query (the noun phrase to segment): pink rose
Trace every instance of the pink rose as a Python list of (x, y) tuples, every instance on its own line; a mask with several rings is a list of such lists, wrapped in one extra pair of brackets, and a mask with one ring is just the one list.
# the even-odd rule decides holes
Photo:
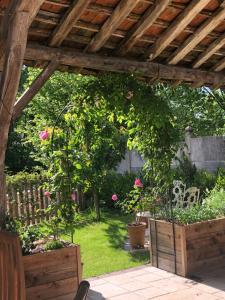
[(135, 179), (134, 186), (138, 187), (143, 188), (143, 185), (140, 179), (136, 178), (138, 179)]
[(44, 194), (45, 197), (50, 198), (51, 194), (49, 191), (45, 191)]
[(76, 201), (77, 200), (77, 196), (75, 192), (74, 191), (71, 195), (71, 199), (74, 201)]
[(41, 131), (39, 135), (39, 138), (42, 140), (47, 140), (49, 137), (49, 133), (46, 129), (45, 131)]
[(117, 195), (115, 194), (112, 195), (112, 200), (115, 201), (119, 200), (118, 199)]

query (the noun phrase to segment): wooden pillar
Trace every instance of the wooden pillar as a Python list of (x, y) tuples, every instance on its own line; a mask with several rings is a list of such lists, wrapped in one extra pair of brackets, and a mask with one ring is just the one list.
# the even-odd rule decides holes
[(5, 56), (2, 75), (0, 86), (0, 207), (4, 210), (6, 209), (5, 204), (5, 194), (4, 171), (5, 154), (7, 146), (9, 129), (14, 105), (18, 89), (21, 71), (27, 40), (27, 36), (29, 24), (30, 19), (28, 11), (16, 11), (13, 17), (7, 25), (8, 27), (8, 31), (5, 49), (4, 58)]

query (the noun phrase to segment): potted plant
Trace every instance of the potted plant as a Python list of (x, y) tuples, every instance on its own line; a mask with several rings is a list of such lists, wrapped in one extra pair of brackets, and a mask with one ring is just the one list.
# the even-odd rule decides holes
[[(127, 196), (125, 200), (123, 201), (118, 202), (118, 204), (124, 212), (134, 214), (134, 222), (128, 224), (128, 233), (130, 241), (131, 246), (133, 249), (144, 248), (145, 240), (145, 236), (146, 224), (143, 220), (141, 216), (141, 212), (146, 211), (147, 204), (148, 202), (147, 193), (144, 189), (144, 187), (140, 179), (136, 178), (134, 183), (134, 187)], [(111, 200), (116, 201), (117, 200), (117, 196), (113, 195)]]

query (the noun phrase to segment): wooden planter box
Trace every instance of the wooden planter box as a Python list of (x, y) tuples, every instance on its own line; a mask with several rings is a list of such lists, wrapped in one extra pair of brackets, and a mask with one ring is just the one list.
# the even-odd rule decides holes
[(82, 276), (81, 269), (80, 246), (73, 246), (75, 247), (65, 248), (43, 253), (35, 254), (23, 257), (27, 300), (46, 300), (44, 299), (53, 300), (73, 300)]
[(186, 277), (194, 274), (194, 272), (199, 270), (204, 267), (208, 267), (218, 265), (225, 262), (225, 218), (224, 218), (214, 220), (201, 222), (188, 225), (176, 225), (165, 221), (149, 219), (150, 241), (150, 248), (152, 265), (161, 269)]

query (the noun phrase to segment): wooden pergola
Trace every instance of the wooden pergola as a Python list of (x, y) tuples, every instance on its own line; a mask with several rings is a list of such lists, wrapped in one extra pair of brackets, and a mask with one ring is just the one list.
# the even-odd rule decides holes
[[(19, 116), (26, 105), (40, 89), (55, 70), (97, 75), (101, 72), (135, 73), (141, 78), (150, 82), (161, 81), (176, 85), (182, 83), (186, 83), (196, 87), (207, 86), (213, 88), (225, 87), (225, 11), (225, 0), (220, 0), (0, 0), (0, 70), (1, 74), (0, 95), (0, 203), (4, 210), (4, 164), (9, 128), (11, 121)], [(20, 99), (16, 100), (22, 65), (43, 68), (42, 72)]]

